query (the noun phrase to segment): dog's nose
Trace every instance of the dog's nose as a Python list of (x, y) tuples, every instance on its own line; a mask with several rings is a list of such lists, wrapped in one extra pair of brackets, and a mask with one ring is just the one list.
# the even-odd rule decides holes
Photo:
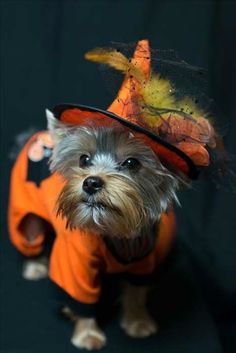
[(85, 192), (89, 194), (93, 194), (100, 190), (103, 186), (104, 185), (104, 181), (99, 177), (95, 176), (91, 176), (91, 177), (86, 178), (83, 183), (83, 189)]

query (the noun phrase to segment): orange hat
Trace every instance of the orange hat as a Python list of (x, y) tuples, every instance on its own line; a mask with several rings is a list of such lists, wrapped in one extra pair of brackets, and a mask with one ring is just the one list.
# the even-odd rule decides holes
[(140, 139), (150, 146), (164, 164), (171, 167), (173, 171), (180, 171), (191, 179), (196, 179), (199, 173), (200, 168), (208, 166), (210, 159), (208, 150), (216, 146), (216, 135), (215, 131), (210, 123), (189, 97), (177, 100), (174, 96), (174, 89), (170, 81), (163, 78), (151, 71), (151, 55), (148, 40), (140, 40), (137, 45), (132, 58), (128, 59), (118, 50), (111, 48), (107, 49), (99, 48), (87, 53), (85, 57), (89, 60), (104, 63), (124, 73), (125, 77), (117, 96), (107, 110), (80, 105), (66, 104), (57, 105), (53, 110), (54, 115), (60, 120), (70, 124), (90, 126), (111, 126), (120, 124), (133, 133), (135, 137)]

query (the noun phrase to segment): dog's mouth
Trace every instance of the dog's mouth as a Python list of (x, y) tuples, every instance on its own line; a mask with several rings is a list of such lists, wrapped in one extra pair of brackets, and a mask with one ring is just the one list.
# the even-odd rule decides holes
[(106, 206), (105, 204), (101, 202), (89, 201), (83, 200), (82, 203), (90, 208), (94, 208), (103, 209), (107, 208), (107, 204)]
[(103, 202), (99, 201), (91, 200), (87, 200), (83, 199), (81, 202), (81, 203), (89, 208), (89, 209), (99, 211), (107, 211), (105, 210), (112, 212), (110, 211), (115, 212), (120, 214), (120, 213), (119, 209), (111, 205), (109, 205)]

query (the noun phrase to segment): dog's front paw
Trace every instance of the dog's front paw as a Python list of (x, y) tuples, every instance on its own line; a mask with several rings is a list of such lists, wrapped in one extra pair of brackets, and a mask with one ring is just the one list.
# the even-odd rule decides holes
[(97, 325), (95, 320), (93, 319), (82, 319), (82, 318), (77, 321), (73, 335), (71, 339), (71, 343), (76, 347), (81, 349), (94, 350), (98, 350), (105, 346), (106, 344), (106, 337), (102, 331)]
[(145, 314), (138, 317), (130, 317), (132, 316), (127, 317), (127, 316), (122, 319), (121, 323), (121, 327), (122, 327), (128, 336), (139, 338), (144, 338), (154, 334), (158, 331), (158, 327), (154, 320), (151, 318), (149, 314), (145, 313)]
[(45, 278), (47, 278), (48, 274), (48, 264), (46, 259), (42, 258), (41, 259), (33, 260), (26, 260), (23, 267), (22, 275), (24, 279), (29, 280), (37, 280)]

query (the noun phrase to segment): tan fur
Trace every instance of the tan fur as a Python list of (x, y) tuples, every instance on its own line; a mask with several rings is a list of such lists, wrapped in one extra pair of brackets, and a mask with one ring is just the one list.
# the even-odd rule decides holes
[(106, 342), (106, 337), (102, 331), (98, 326), (95, 319), (93, 318), (78, 318), (75, 325), (74, 332), (71, 339), (71, 343), (78, 348), (83, 349), (91, 350), (95, 350), (100, 349), (105, 346)]
[(147, 295), (148, 291), (148, 287), (144, 286), (134, 286), (130, 284), (126, 283), (123, 289), (122, 302), (122, 308), (123, 310), (121, 322), (121, 326), (128, 336), (140, 338), (147, 337), (157, 332), (157, 325), (151, 317), (146, 307)]
[[(102, 178), (105, 183), (105, 187), (96, 197), (96, 202), (101, 202), (106, 212), (105, 216), (103, 215), (102, 223), (100, 225), (95, 223), (93, 219), (90, 220), (90, 226), (87, 219), (86, 223), (86, 228), (97, 228), (100, 234), (102, 232), (114, 237), (130, 237), (136, 235), (145, 217), (145, 212), (142, 198), (133, 184), (126, 178), (120, 175), (98, 173), (95, 175)], [(78, 176), (78, 175), (67, 183), (59, 196), (57, 204), (58, 209), (58, 213), (67, 218), (68, 227), (72, 228), (78, 226), (83, 228), (83, 220), (81, 216), (80, 206), (83, 204), (83, 197), (81, 191), (81, 186), (85, 178), (89, 176), (89, 174), (83, 173), (82, 177)]]
[(48, 259), (45, 257), (40, 257), (40, 258), (29, 260), (25, 260), (23, 267), (22, 274), (23, 278), (27, 280), (35, 281), (49, 277), (48, 276)]

